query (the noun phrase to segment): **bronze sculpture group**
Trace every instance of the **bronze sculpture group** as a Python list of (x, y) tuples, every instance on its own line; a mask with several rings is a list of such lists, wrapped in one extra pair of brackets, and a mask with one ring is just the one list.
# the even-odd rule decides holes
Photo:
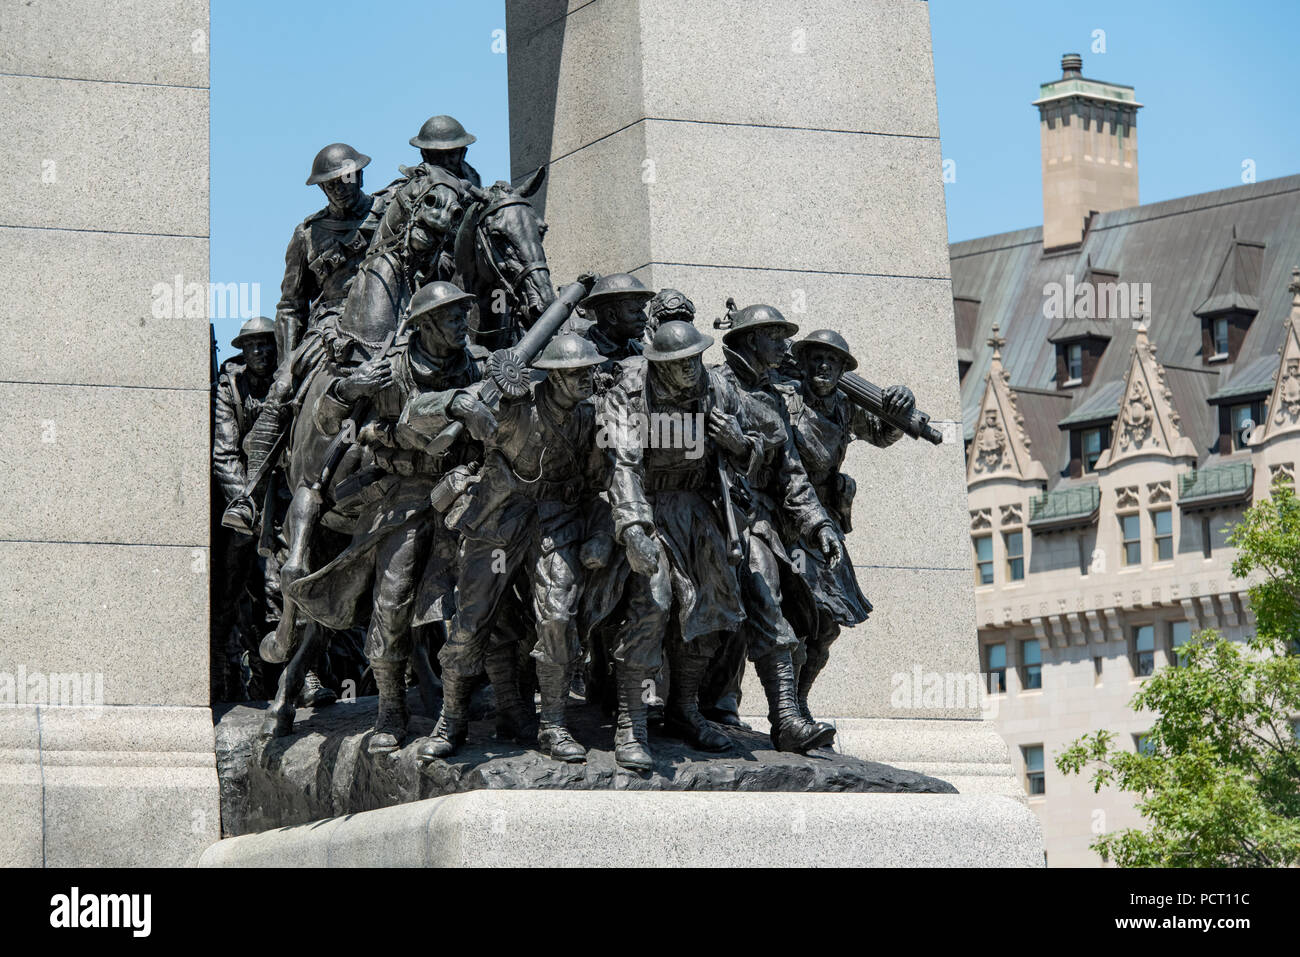
[(297, 704), (324, 706), (336, 697), (317, 672), (350, 648), (378, 696), (378, 718), (365, 746), (372, 755), (391, 753), (408, 742), (407, 686), (443, 689), (437, 726), (417, 747), (422, 762), (449, 758), (466, 741), (473, 690), (487, 678), (495, 695), (498, 736), (531, 743), (557, 761), (583, 762), (587, 749), (570, 731), (566, 711), (574, 688), (615, 711), (615, 761), (640, 772), (654, 766), (647, 723), (661, 704), (664, 730), (709, 753), (730, 748), (746, 660), (752, 662), (766, 694), (774, 748), (801, 753), (831, 744), (835, 730), (812, 716), (807, 697), (842, 626), (862, 623), (870, 611), (845, 550), (855, 484), (840, 470), (852, 438), (887, 447), (905, 433), (938, 441), (908, 389), (846, 380), (858, 363), (840, 334), (823, 329), (795, 341), (798, 328), (771, 305), (729, 306), (719, 321), (724, 363), (704, 365), (714, 338), (697, 327), (694, 303), (676, 289), (648, 290), (632, 274), (588, 275), (555, 290), (542, 246), (546, 227), (528, 201), (545, 169), (517, 189), (500, 182), (484, 189), (464, 154), (475, 138), (450, 116), (436, 116), (411, 140), (422, 160), (374, 195), (361, 189), (367, 157), (343, 143), (324, 147), (306, 183), (320, 186), (329, 203), (293, 230), (277, 317), (246, 322), (215, 386), (214, 474), (225, 508), (214, 541), (219, 554), (214, 610), (213, 696), (237, 696), (228, 640), (241, 595), (258, 597), (243, 643), (243, 694), (255, 694), (248, 675), (283, 664), (262, 730), (267, 738), (291, 734)]

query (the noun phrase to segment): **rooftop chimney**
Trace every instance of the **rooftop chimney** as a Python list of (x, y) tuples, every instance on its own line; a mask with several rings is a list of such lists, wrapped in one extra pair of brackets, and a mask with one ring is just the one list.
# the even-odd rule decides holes
[(1039, 98), (1033, 104), (1039, 108), (1042, 151), (1043, 220), (1043, 243), (1046, 251), (1081, 244), (1090, 214), (1139, 205), (1136, 124), (1138, 104), (1132, 87), (1083, 78), (1081, 55), (1069, 52), (1061, 58), (1062, 78), (1041, 85)]

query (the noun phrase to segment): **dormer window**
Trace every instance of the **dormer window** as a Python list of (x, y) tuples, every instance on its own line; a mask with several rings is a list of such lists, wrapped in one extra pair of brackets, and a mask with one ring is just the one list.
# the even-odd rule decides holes
[(1234, 227), (1225, 252), (1205, 299), (1193, 312), (1202, 322), (1202, 365), (1235, 362), (1254, 318), (1259, 312), (1259, 289), (1261, 278), (1264, 243), (1238, 238)]
[(1081, 431), (1081, 454), (1082, 472), (1089, 473), (1096, 471), (1096, 464), (1102, 453), (1109, 445), (1109, 427), (1100, 427)]
[(1229, 356), (1230, 343), (1229, 338), (1229, 320), (1225, 317), (1220, 317), (1212, 320), (1211, 324), (1212, 334), (1213, 352), (1209, 361), (1225, 361)]
[(1082, 383), (1084, 366), (1083, 361), (1083, 348), (1082, 343), (1070, 343), (1065, 347), (1066, 357), (1067, 381), (1062, 385), (1069, 386)]

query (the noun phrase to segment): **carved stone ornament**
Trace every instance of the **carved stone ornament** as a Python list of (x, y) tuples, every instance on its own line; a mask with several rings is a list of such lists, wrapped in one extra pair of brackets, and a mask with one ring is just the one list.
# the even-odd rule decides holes
[(1007, 438), (1004, 430), (999, 422), (997, 410), (993, 409), (986, 409), (975, 438), (976, 458), (973, 470), (977, 473), (993, 473), (1004, 467), (1007, 444)]
[(986, 529), (992, 527), (991, 514), (991, 508), (975, 510), (970, 512), (971, 519), (970, 526), (972, 530)]
[(1157, 482), (1148, 483), (1147, 487), (1148, 491), (1148, 501), (1152, 504), (1167, 502), (1172, 500), (1170, 481), (1159, 481)]
[(1270, 484), (1275, 485), (1281, 483), (1287, 483), (1294, 484), (1294, 463), (1288, 462), (1270, 465)]
[(1129, 486), (1117, 488), (1117, 508), (1135, 508), (1139, 506), (1139, 486)]
[(1278, 402), (1273, 424), (1280, 425), (1295, 424), (1300, 418), (1300, 358), (1289, 358), (1278, 388)]
[(1023, 508), (1020, 503), (1000, 507), (1001, 513), (1000, 522), (1003, 527), (1010, 526), (1017, 526), (1023, 524)]
[(1118, 445), (1123, 451), (1131, 447), (1140, 448), (1149, 442), (1153, 445), (1159, 445), (1159, 440), (1153, 434), (1155, 419), (1154, 405), (1147, 389), (1140, 380), (1134, 382), (1120, 416), (1122, 426)]

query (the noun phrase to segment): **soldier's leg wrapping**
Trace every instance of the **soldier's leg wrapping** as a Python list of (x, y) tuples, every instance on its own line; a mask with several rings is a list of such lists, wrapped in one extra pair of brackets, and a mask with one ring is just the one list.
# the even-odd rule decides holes
[(808, 704), (808, 697), (817, 677), (828, 663), (831, 645), (839, 635), (841, 630), (840, 626), (826, 609), (819, 609), (819, 616), (817, 632), (806, 640), (805, 660), (797, 675), (797, 695), (801, 712), (806, 718), (813, 719)]
[(649, 747), (647, 721), (649, 699), (653, 696), (652, 677), (662, 664), (664, 635), (672, 612), (673, 600), (666, 560), (650, 578), (637, 573), (629, 574), (626, 585), (627, 614), (612, 651), (615, 667), (615, 682), (618, 704), (615, 743), (615, 758), (618, 765), (635, 770), (647, 770), (653, 767), (654, 759)]
[(740, 628), (745, 637), (748, 657), (753, 661), (768, 701), (772, 744), (779, 750), (801, 752), (829, 744), (834, 736), (834, 728), (809, 721), (799, 710), (792, 655), (799, 644), (793, 630), (781, 613), (780, 567), (778, 560), (766, 542), (759, 536), (750, 536), (748, 562), (741, 569), (740, 582), (746, 617)]
[(535, 661), (541, 699), (541, 722), (537, 740), (544, 752), (559, 760), (574, 762), (585, 759), (586, 749), (573, 739), (567, 727), (566, 708), (573, 672), (579, 660), (580, 650), (575, 619), (580, 591), (578, 544), (572, 543), (547, 552), (535, 547), (532, 566), (532, 602), (536, 626), (536, 642), (531, 654)]
[(700, 711), (700, 699), (701, 687), (710, 664), (722, 642), (718, 633), (698, 637), (688, 642), (681, 639), (675, 621), (670, 630), (672, 635), (667, 642), (667, 653), (670, 675), (670, 687), (665, 715), (665, 728), (671, 733), (684, 739), (700, 750), (716, 752), (726, 750), (731, 746), (730, 738), (711, 724)]
[(417, 585), (427, 557), (432, 536), (432, 526), (421, 517), (408, 522), (385, 536), (376, 550), (371, 619), (367, 632), (365, 650), (374, 674), (379, 693), (379, 709), (374, 732), (366, 747), (372, 753), (387, 753), (400, 746), (409, 716), (406, 705), (405, 675), (411, 647), (411, 624)]
[(728, 725), (746, 727), (739, 721), (740, 707), (742, 698), (741, 689), (746, 662), (746, 638), (739, 630), (725, 633), (721, 638), (718, 654), (710, 661), (700, 692), (700, 700), (703, 713), (709, 718)]
[(465, 538), (461, 541), (457, 558), (456, 611), (447, 629), (447, 638), (438, 654), (443, 686), (443, 705), (434, 733), (419, 748), (418, 757), (425, 762), (454, 754), (467, 735), (472, 679), (484, 670), (495, 614), (521, 561), (524, 550), (515, 544), (508, 548), (484, 541)]

